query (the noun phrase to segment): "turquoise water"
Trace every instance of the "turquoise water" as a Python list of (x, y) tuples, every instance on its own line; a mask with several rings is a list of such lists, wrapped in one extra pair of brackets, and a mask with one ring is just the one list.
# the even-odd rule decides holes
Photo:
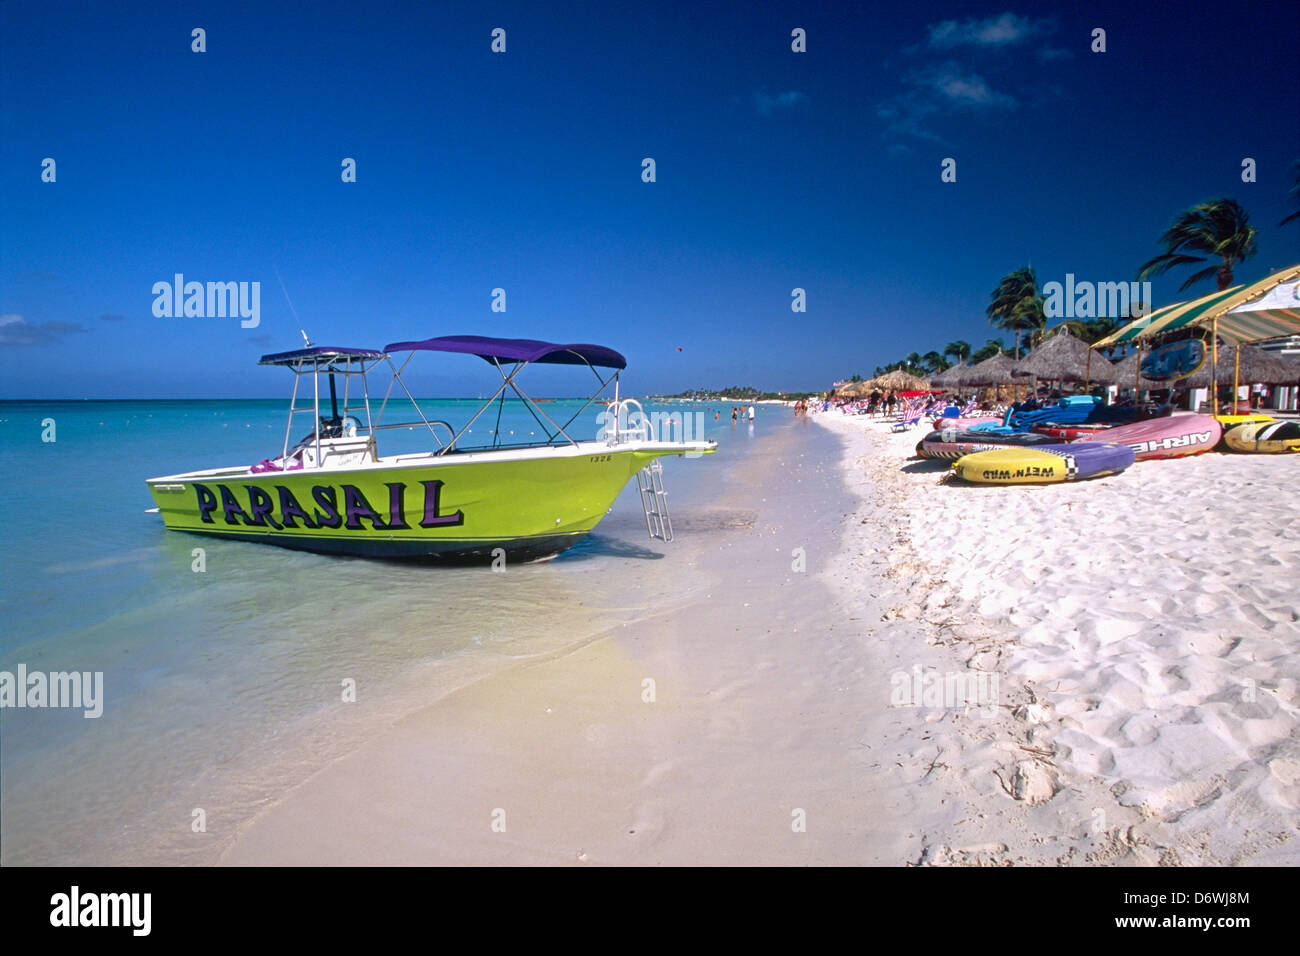
[[(691, 548), (727, 521), (718, 499), (728, 470), (743, 463), (766, 424), (787, 423), (789, 411), (760, 405), (758, 430), (732, 427), (726, 406), (672, 406), (704, 414), (705, 436), (721, 442), (717, 455), (665, 461), (665, 476), (679, 536), (671, 546), (649, 540), (633, 484), (589, 538), (554, 561), (510, 568), (504, 573), (321, 556), (165, 532), (143, 479), (200, 468), (249, 463), (278, 454), (284, 438), (285, 401), (0, 402), (0, 453), (7, 498), (0, 536), (0, 670), (104, 672), (104, 716), (89, 720), (78, 710), (0, 708), (0, 863), (210, 863), (239, 822), (286, 788), (399, 716), (504, 663), (597, 634), (622, 619), (684, 598), (696, 583), (663, 553)], [(421, 402), (425, 415), (462, 424), (479, 403), (457, 400)], [(537, 424), (517, 405), (500, 420), (508, 440), (539, 440)], [(427, 446), (419, 431), (380, 432), (380, 454)], [(582, 401), (558, 401), (542, 406), (561, 423), (581, 407)], [(572, 435), (592, 439), (598, 427), (595, 407), (586, 410)], [(490, 442), (496, 410), (474, 425), (473, 442)], [(194, 572), (192, 548), (206, 550), (206, 571)], [(355, 681), (356, 703), (342, 702), (343, 681)], [(206, 833), (191, 826), (197, 809), (206, 813)], [(54, 419), (55, 442), (41, 441), (47, 419)], [(294, 436), (311, 428), (305, 415), (295, 422)]]

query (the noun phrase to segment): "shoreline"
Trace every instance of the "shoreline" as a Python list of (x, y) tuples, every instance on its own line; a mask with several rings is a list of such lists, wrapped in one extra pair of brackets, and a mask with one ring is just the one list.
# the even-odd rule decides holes
[[(920, 857), (923, 844), (906, 756), (914, 743), (906, 720), (890, 707), (878, 676), (888, 662), (880, 641), (864, 640), (862, 622), (845, 618), (826, 578), (840, 562), (843, 523), (856, 506), (844, 493), (836, 440), (803, 422), (786, 422), (729, 477), (722, 499), (750, 516), (734, 534), (704, 544), (682, 564), (708, 581), (694, 600), (656, 616), (618, 626), (587, 644), (490, 675), (395, 723), (389, 732), (328, 766), (257, 815), (222, 856), (223, 864), (451, 863), (456, 864), (898, 864)], [(880, 616), (873, 598), (865, 596), (861, 612)], [(936, 791), (926, 814), (945, 812)]]

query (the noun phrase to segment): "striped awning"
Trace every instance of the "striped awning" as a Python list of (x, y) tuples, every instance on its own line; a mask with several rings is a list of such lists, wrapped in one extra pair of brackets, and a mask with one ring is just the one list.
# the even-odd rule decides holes
[(1294, 274), (1293, 277), (1278, 284), (1261, 296), (1236, 307), (1217, 318), (1218, 336), (1235, 343), (1250, 343), (1283, 336), (1300, 334), (1300, 274)]
[(1139, 317), (1115, 332), (1093, 344), (1094, 349), (1130, 341), (1136, 338), (1138, 333), (1173, 310), (1181, 308), (1189, 303), (1176, 303), (1154, 311), (1144, 316)]
[(1188, 302), (1171, 305), (1140, 318), (1095, 344), (1093, 348), (1142, 340), (1194, 325), (1209, 326), (1217, 320), (1218, 334), (1229, 342), (1246, 343), (1300, 332), (1300, 294), (1294, 287), (1300, 280), (1300, 264), (1280, 271), (1254, 283), (1236, 286)]

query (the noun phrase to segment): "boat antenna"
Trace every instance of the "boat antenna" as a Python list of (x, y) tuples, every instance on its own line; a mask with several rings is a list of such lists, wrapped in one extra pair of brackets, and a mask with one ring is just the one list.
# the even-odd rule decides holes
[(281, 290), (285, 297), (296, 324), (300, 326), (300, 332), (307, 347), (310, 348), (312, 345), (299, 319), (288, 294), (278, 270), (278, 266), (273, 261), (273, 268), (277, 277)]

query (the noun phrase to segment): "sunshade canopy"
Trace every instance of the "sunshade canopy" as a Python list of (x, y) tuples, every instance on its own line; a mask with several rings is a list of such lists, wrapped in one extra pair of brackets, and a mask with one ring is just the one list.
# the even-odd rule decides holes
[(425, 340), (391, 343), (384, 348), (386, 352), (409, 351), (436, 351), (476, 355), (490, 363), (507, 362), (523, 362), (545, 364), (586, 365), (617, 369), (626, 369), (627, 361), (620, 353), (602, 346), (587, 344), (559, 344), (527, 339), (510, 339), (470, 335), (433, 337)]
[(1218, 334), (1228, 342), (1247, 343), (1300, 332), (1300, 264), (1275, 273), (1254, 283), (1236, 286), (1187, 302), (1167, 306), (1149, 315), (1135, 320), (1111, 335), (1094, 344), (1093, 348), (1145, 339), (1193, 325), (1211, 326), (1217, 321)]
[(1217, 327), (1220, 336), (1230, 341), (1241, 343), (1248, 343), (1288, 335), (1300, 334), (1300, 274), (1290, 280), (1280, 283), (1261, 296), (1234, 308), (1218, 318)]
[(380, 360), (386, 357), (384, 352), (364, 349), (317, 346), (310, 347), (286, 352), (263, 355), (258, 364), (266, 365), (294, 366), (307, 362), (326, 363), (345, 360)]

